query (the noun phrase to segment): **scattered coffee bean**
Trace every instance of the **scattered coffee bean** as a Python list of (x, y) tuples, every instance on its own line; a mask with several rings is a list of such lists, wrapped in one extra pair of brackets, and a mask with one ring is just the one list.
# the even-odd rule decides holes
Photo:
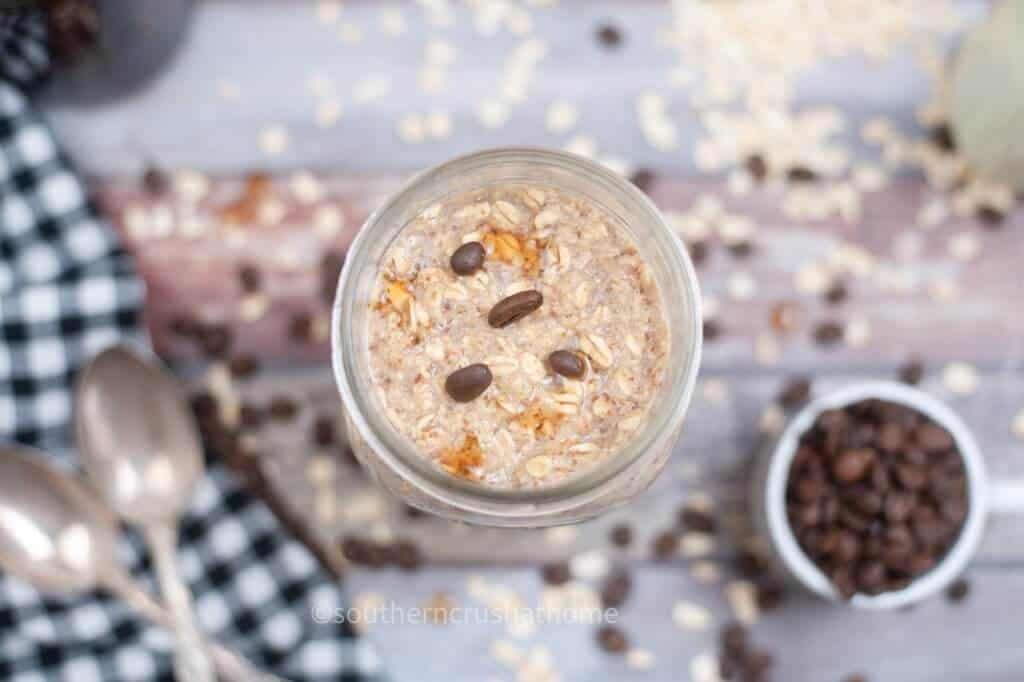
[(761, 155), (755, 154), (748, 157), (745, 162), (745, 167), (752, 178), (759, 182), (763, 181), (767, 175), (768, 171), (768, 164)]
[(314, 420), (312, 427), (312, 440), (314, 444), (320, 447), (328, 447), (332, 445), (336, 442), (335, 424), (333, 417), (322, 415)]
[(686, 245), (689, 255), (695, 266), (699, 266), (705, 263), (709, 253), (709, 249), (707, 243), (703, 241), (690, 241)]
[(257, 406), (249, 403), (242, 403), (239, 415), (241, 423), (246, 429), (255, 429), (261, 427), (265, 420), (265, 414), (263, 410)]
[(233, 343), (233, 335), (230, 329), (226, 325), (220, 324), (211, 324), (202, 326), (199, 331), (198, 341), (201, 348), (205, 354), (212, 358), (221, 358), (227, 355)]
[(169, 329), (171, 333), (177, 336), (190, 339), (197, 338), (200, 332), (201, 324), (193, 317), (186, 315), (173, 317), (169, 323)]
[(610, 653), (619, 654), (625, 652), (628, 647), (628, 640), (625, 634), (618, 628), (612, 625), (605, 625), (600, 628), (597, 633), (597, 640), (602, 649)]
[(811, 391), (811, 381), (806, 377), (794, 377), (785, 384), (779, 394), (777, 400), (784, 407), (790, 409), (801, 406), (808, 401)]
[(631, 590), (632, 584), (631, 580), (628, 574), (623, 571), (617, 571), (608, 577), (603, 584), (601, 591), (601, 600), (605, 608), (618, 608), (624, 603)]
[(867, 676), (860, 674), (855, 674), (844, 677), (842, 682), (869, 682)]
[(218, 414), (218, 409), (217, 402), (213, 395), (206, 391), (202, 391), (193, 395), (190, 400), (191, 408), (193, 413), (198, 421), (202, 422), (211, 420), (216, 418)]
[(984, 226), (990, 229), (995, 229), (1001, 226), (1005, 219), (1005, 214), (1000, 210), (988, 205), (983, 205), (978, 208), (976, 213), (978, 218)]
[(275, 396), (271, 398), (267, 409), (269, 416), (273, 419), (281, 421), (287, 421), (292, 419), (296, 416), (298, 409), (296, 402), (292, 399), (286, 396)]
[(551, 353), (548, 357), (548, 362), (552, 370), (558, 374), (573, 379), (580, 379), (586, 374), (586, 363), (580, 355), (571, 351), (559, 350)]
[(845, 284), (840, 281), (836, 281), (826, 290), (824, 297), (826, 302), (833, 305), (838, 305), (847, 299), (848, 295), (848, 290)]
[(547, 585), (558, 586), (565, 584), (570, 580), (571, 576), (569, 565), (563, 561), (544, 564), (541, 569), (542, 578)]
[(633, 540), (633, 532), (630, 526), (623, 524), (619, 524), (612, 528), (610, 535), (610, 539), (613, 545), (622, 548), (630, 546)]
[(726, 680), (737, 680), (741, 682), (767, 682), (770, 671), (774, 663), (774, 656), (770, 653), (754, 646), (741, 625), (731, 623), (721, 631), (719, 642), (719, 676)]
[(919, 384), (924, 374), (924, 366), (918, 359), (911, 359), (900, 368), (899, 373), (900, 380), (909, 385), (915, 385)]
[(758, 579), (764, 576), (768, 570), (768, 565), (766, 560), (758, 554), (748, 550), (743, 550), (735, 557), (735, 564), (737, 572), (742, 576), (749, 579)]
[(653, 172), (647, 169), (639, 169), (631, 175), (630, 180), (636, 187), (646, 194), (649, 194), (655, 180), (655, 176)]
[(151, 195), (156, 196), (164, 194), (167, 190), (169, 186), (169, 181), (166, 174), (159, 168), (152, 165), (146, 168), (142, 176), (142, 187), (145, 192)]
[(949, 585), (946, 591), (947, 598), (952, 602), (957, 603), (962, 601), (969, 595), (970, 589), (970, 583), (964, 578), (959, 578)]
[(540, 308), (543, 303), (543, 295), (539, 291), (529, 290), (514, 294), (503, 299), (493, 306), (488, 315), (488, 323), (495, 328), (502, 328), (519, 320)]
[(476, 363), (460, 369), (450, 374), (447, 378), (445, 384), (445, 390), (453, 400), (464, 403), (469, 402), (480, 396), (486, 390), (493, 380), (493, 376), (487, 365), (480, 363)]
[(247, 378), (252, 376), (259, 370), (259, 361), (255, 356), (246, 354), (236, 356), (231, 359), (229, 363), (229, 370), (234, 377), (241, 379)]
[(816, 181), (818, 177), (816, 172), (805, 166), (795, 166), (790, 168), (787, 173), (787, 177), (790, 181), (803, 183)]
[(623, 38), (621, 30), (615, 26), (608, 24), (600, 26), (597, 32), (597, 37), (601, 45), (607, 48), (616, 48), (621, 45)]
[(482, 268), (486, 257), (486, 252), (484, 246), (479, 242), (473, 241), (463, 244), (455, 250), (450, 259), (450, 265), (452, 270), (457, 274), (463, 276), (473, 274)]
[(656, 536), (652, 543), (652, 551), (655, 559), (660, 560), (666, 560), (675, 556), (678, 548), (678, 538), (674, 532), (670, 531), (664, 531)]
[(413, 571), (418, 569), (422, 563), (422, 554), (418, 546), (410, 541), (404, 540), (399, 540), (394, 543), (393, 550), (394, 563), (400, 568), (407, 571)]
[(289, 322), (289, 338), (294, 341), (300, 343), (307, 343), (311, 341), (313, 336), (313, 316), (306, 312), (301, 312), (294, 315)]
[(966, 478), (955, 441), (946, 429), (906, 405), (871, 399), (822, 412), (801, 438), (790, 469), (786, 498), (788, 517), (801, 548), (828, 576), (843, 599), (858, 593), (873, 595), (902, 589), (935, 565), (955, 542), (968, 511)]
[(260, 291), (262, 287), (262, 276), (261, 272), (257, 266), (250, 264), (242, 264), (238, 270), (238, 277), (240, 285), (243, 291), (247, 293), (254, 293)]
[(756, 588), (756, 595), (758, 606), (762, 611), (769, 611), (778, 607), (782, 602), (784, 598), (784, 590), (781, 584), (771, 580), (767, 580), (758, 584)]
[(842, 325), (834, 321), (826, 321), (819, 324), (814, 331), (814, 339), (820, 345), (825, 346), (829, 346), (833, 345), (843, 338), (844, 331)]
[(702, 325), (703, 329), (703, 335), (704, 341), (709, 342), (716, 340), (720, 336), (722, 331), (720, 323), (713, 319), (711, 320), (705, 320)]
[(933, 127), (930, 132), (930, 138), (934, 145), (947, 152), (953, 152), (956, 148), (956, 143), (951, 126), (947, 123), (942, 123)]
[(746, 240), (730, 243), (727, 248), (734, 257), (740, 259), (749, 257), (753, 253), (754, 247), (753, 243)]
[(702, 509), (691, 506), (684, 506), (679, 512), (679, 523), (684, 529), (695, 532), (704, 533), (714, 533), (716, 530), (716, 525), (714, 517), (710, 514)]
[(320, 288), (321, 298), (323, 302), (329, 305), (333, 303), (335, 292), (345, 260), (345, 254), (333, 251), (326, 252), (321, 260), (320, 269)]

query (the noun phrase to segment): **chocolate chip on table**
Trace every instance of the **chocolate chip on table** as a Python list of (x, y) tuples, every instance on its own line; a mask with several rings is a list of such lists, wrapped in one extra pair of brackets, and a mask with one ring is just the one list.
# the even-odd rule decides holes
[(445, 381), (445, 390), (453, 400), (464, 403), (469, 402), (480, 396), (486, 390), (493, 380), (493, 376), (487, 365), (480, 363), (476, 363), (460, 369), (450, 374)]
[(562, 376), (573, 379), (580, 379), (586, 374), (586, 364), (582, 357), (577, 353), (565, 350), (558, 350), (551, 353), (548, 357), (548, 362), (552, 370), (556, 373)]
[(541, 572), (542, 578), (546, 584), (553, 586), (559, 586), (568, 582), (571, 577), (570, 569), (567, 563), (562, 561), (544, 564), (541, 568)]
[(622, 31), (618, 28), (610, 24), (600, 26), (597, 32), (597, 37), (602, 46), (609, 48), (616, 48), (620, 46), (623, 40)]
[(900, 380), (909, 385), (915, 385), (919, 384), (924, 374), (924, 366), (918, 359), (911, 359), (904, 364), (899, 370), (899, 376)]
[(604, 625), (597, 631), (597, 640), (602, 649), (608, 652), (617, 654), (625, 652), (628, 647), (628, 640), (622, 630), (612, 625)]
[(494, 305), (488, 314), (488, 322), (491, 327), (502, 328), (519, 320), (540, 308), (543, 303), (543, 295), (539, 291), (529, 290), (514, 294), (503, 299)]
[(265, 412), (259, 407), (249, 403), (242, 403), (239, 415), (241, 423), (245, 428), (252, 429), (260, 428), (265, 420)]
[(970, 583), (964, 578), (959, 578), (949, 585), (946, 591), (946, 595), (949, 601), (956, 603), (963, 601), (969, 594), (970, 590)]
[(652, 551), (656, 560), (666, 560), (675, 556), (678, 548), (678, 538), (674, 532), (670, 531), (664, 531), (656, 536), (652, 543)]
[(392, 550), (395, 564), (400, 568), (407, 571), (417, 570), (422, 565), (422, 554), (418, 546), (407, 540), (399, 540), (394, 543)]
[(1001, 226), (1005, 219), (1005, 214), (1000, 210), (994, 207), (987, 205), (981, 205), (976, 212), (977, 218), (981, 221), (984, 226), (990, 229), (995, 229)]
[(193, 413), (197, 420), (201, 422), (213, 419), (217, 416), (218, 412), (217, 401), (210, 392), (202, 391), (193, 395), (190, 400), (190, 405)]
[(630, 526), (625, 524), (619, 524), (612, 528), (609, 536), (612, 544), (618, 547), (623, 548), (630, 546), (633, 540), (633, 532)]
[(239, 283), (243, 291), (247, 293), (254, 293), (259, 291), (262, 287), (262, 274), (257, 266), (250, 264), (242, 264), (238, 270), (238, 275)]
[(632, 580), (626, 572), (620, 570), (611, 574), (605, 581), (600, 592), (602, 603), (605, 608), (618, 608), (624, 603), (632, 588)]
[(171, 333), (177, 336), (185, 338), (197, 338), (200, 332), (201, 326), (200, 322), (195, 318), (189, 315), (182, 315), (171, 318), (168, 327)]
[(786, 494), (787, 515), (800, 547), (824, 572), (844, 599), (859, 593), (871, 595), (902, 589), (938, 562), (955, 542), (968, 512), (966, 476), (955, 441), (945, 428), (910, 407), (881, 400), (864, 400), (848, 406), (824, 411), (801, 437), (790, 468)]
[(707, 243), (703, 241), (692, 241), (686, 243), (686, 246), (691, 259), (695, 266), (699, 266), (706, 262), (709, 251)]
[(720, 336), (722, 331), (720, 323), (715, 320), (705, 320), (702, 325), (703, 329), (703, 337), (705, 341), (710, 342), (715, 340)]
[(486, 257), (486, 252), (484, 247), (480, 242), (472, 241), (462, 245), (454, 251), (450, 259), (450, 265), (452, 270), (457, 274), (463, 276), (470, 275), (476, 272), (482, 268)]
[(826, 321), (819, 324), (814, 331), (814, 339), (819, 345), (826, 346), (835, 345), (843, 336), (843, 328), (840, 323), (833, 321)]
[(229, 363), (229, 370), (234, 377), (241, 379), (253, 376), (259, 370), (259, 361), (255, 356), (247, 354), (239, 355), (232, 358)]
[(269, 416), (273, 419), (281, 421), (287, 421), (292, 419), (296, 416), (298, 409), (296, 402), (292, 399), (286, 396), (273, 396), (270, 401), (267, 409)]
[(740, 240), (732, 243), (728, 245), (728, 249), (733, 256), (740, 259), (749, 257), (753, 253), (754, 247), (752, 242), (748, 240)]

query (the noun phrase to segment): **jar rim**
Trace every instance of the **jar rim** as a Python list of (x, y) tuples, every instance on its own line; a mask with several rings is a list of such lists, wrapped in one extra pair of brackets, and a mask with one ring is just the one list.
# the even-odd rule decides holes
[[(463, 510), (488, 514), (538, 514), (537, 505), (575, 507), (600, 495), (614, 479), (642, 459), (649, 448), (680, 427), (694, 391), (701, 358), (702, 342), (701, 298), (695, 269), (684, 246), (647, 196), (627, 180), (591, 160), (570, 153), (535, 147), (507, 147), (484, 150), (460, 156), (415, 174), (370, 215), (350, 247), (338, 283), (333, 307), (331, 337), (333, 370), (344, 407), (359, 435), (400, 478)], [(651, 417), (639, 436), (585, 472), (554, 485), (525, 489), (491, 487), (449, 475), (404, 443), (386, 416), (373, 414), (356, 377), (357, 350), (364, 339), (342, 320), (351, 319), (356, 305), (356, 280), (360, 271), (379, 265), (366, 257), (368, 245), (381, 221), (381, 217), (410, 199), (410, 195), (440, 176), (508, 162), (535, 163), (580, 175), (638, 206), (661, 239), (660, 247), (680, 285), (692, 332), (685, 341), (686, 351), (680, 380), (668, 387), (666, 398), (652, 409)]]

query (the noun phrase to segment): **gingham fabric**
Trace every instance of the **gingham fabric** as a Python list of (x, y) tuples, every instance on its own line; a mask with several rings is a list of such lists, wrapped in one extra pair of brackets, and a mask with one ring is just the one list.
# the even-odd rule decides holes
[[(13, 28), (34, 42), (40, 35), (33, 25), (5, 20), (0, 23), (0, 111), (0, 442), (13, 440), (44, 448), (68, 468), (76, 466), (69, 440), (70, 390), (77, 369), (101, 348), (119, 340), (145, 341), (138, 324), (143, 288), (114, 235), (88, 200), (83, 187), (21, 89), (46, 62), (35, 49), (2, 33)], [(184, 575), (193, 592), (202, 629), (265, 669), (291, 680), (344, 681), (374, 677), (378, 665), (371, 650), (342, 625), (314, 623), (312, 609), (325, 614), (343, 605), (340, 589), (320, 569), (306, 549), (288, 538), (262, 503), (247, 494), (215, 458), (208, 458), (208, 469), (181, 527), (181, 558)], [(119, 602), (99, 594), (45, 596), (17, 579), (0, 573), (0, 682), (122, 682), (172, 680), (169, 634), (143, 621)], [(127, 532), (122, 557), (132, 573), (153, 590), (147, 554), (137, 536)]]

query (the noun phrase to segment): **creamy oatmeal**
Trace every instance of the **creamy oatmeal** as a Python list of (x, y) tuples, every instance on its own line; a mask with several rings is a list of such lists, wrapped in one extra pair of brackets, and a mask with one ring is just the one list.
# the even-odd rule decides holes
[(581, 197), (539, 186), (502, 185), (455, 197), (426, 209), (401, 231), (384, 255), (371, 305), (368, 338), (373, 383), (390, 422), (428, 458), (453, 475), (498, 488), (533, 487), (560, 481), (617, 452), (645, 424), (663, 378), (669, 342), (660, 291), (629, 233), (602, 209)]

